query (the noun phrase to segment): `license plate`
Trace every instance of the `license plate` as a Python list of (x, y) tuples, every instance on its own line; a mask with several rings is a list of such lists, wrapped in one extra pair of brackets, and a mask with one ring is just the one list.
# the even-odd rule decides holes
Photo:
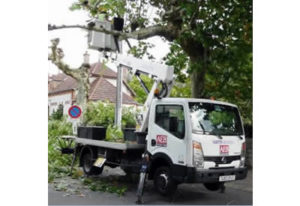
[(95, 161), (94, 166), (101, 168), (105, 162), (107, 160), (104, 158), (100, 157)]
[(225, 176), (220, 176), (219, 179), (220, 182), (228, 181), (232, 181), (235, 180), (235, 175), (229, 175)]

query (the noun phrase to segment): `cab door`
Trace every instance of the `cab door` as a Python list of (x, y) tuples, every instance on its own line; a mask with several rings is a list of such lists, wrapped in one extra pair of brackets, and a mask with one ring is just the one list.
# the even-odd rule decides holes
[(178, 104), (156, 104), (154, 110), (150, 111), (153, 113), (150, 116), (148, 137), (147, 146), (149, 152), (153, 155), (159, 153), (163, 153), (167, 155), (172, 160), (173, 164), (182, 165), (186, 165), (187, 161), (186, 152), (186, 120), (185, 116), (184, 105)]

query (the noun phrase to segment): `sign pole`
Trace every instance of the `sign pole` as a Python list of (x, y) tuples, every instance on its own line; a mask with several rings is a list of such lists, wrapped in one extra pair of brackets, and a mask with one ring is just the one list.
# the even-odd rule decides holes
[(122, 110), (122, 82), (123, 72), (121, 65), (118, 65), (117, 70), (118, 68), (117, 83), (116, 101), (115, 112), (115, 124), (120, 130), (121, 128)]
[(69, 108), (68, 113), (71, 119), (72, 123), (73, 134), (77, 135), (77, 127), (79, 123), (79, 117), (80, 117), (82, 112), (80, 107), (75, 105), (74, 105)]

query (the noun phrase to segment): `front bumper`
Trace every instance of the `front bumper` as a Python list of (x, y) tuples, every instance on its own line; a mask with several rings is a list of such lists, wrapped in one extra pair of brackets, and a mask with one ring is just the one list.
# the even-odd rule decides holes
[(245, 168), (233, 168), (227, 169), (229, 168), (219, 169), (211, 169), (198, 171), (197, 172), (195, 168), (188, 168), (187, 174), (186, 178), (184, 182), (191, 183), (210, 183), (219, 182), (219, 178), (220, 176), (231, 175), (235, 175), (235, 180), (238, 180), (245, 179), (247, 175), (247, 167), (243, 167)]

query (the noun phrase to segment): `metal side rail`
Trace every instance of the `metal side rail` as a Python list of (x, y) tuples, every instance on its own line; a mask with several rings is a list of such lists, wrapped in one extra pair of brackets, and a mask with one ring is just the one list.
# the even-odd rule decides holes
[(138, 149), (144, 149), (145, 147), (145, 145), (143, 144), (125, 143), (110, 142), (106, 141), (96, 140), (82, 138), (78, 138), (78, 136), (75, 140), (76, 143), (79, 143), (85, 145), (89, 145), (101, 147), (120, 150)]

